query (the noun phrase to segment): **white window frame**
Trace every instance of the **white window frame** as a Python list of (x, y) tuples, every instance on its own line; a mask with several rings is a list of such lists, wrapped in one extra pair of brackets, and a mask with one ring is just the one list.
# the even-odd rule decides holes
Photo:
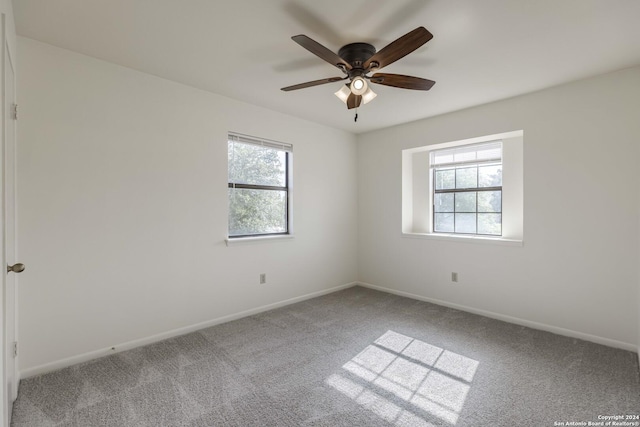
[[(293, 145), (286, 143), (265, 139), (229, 131), (227, 141), (232, 141), (247, 144), (272, 148), (286, 152), (286, 194), (287, 194), (285, 218), (286, 224), (286, 231), (284, 232), (243, 235), (233, 236), (227, 235), (225, 241), (227, 246), (238, 243), (257, 242), (264, 242), (276, 239), (289, 239), (293, 237)], [(245, 186), (231, 183), (228, 178), (228, 188), (240, 188)], [(229, 206), (226, 211), (229, 213)]]
[[(461, 145), (453, 148), (437, 149), (430, 150), (430, 179), (432, 184), (430, 188), (432, 200), (431, 219), (431, 225), (434, 233), (447, 234), (498, 237), (502, 237), (502, 219), (500, 221), (500, 234), (481, 233), (478, 229), (480, 215), (493, 212), (478, 212), (478, 198), (481, 192), (486, 191), (494, 192), (499, 191), (502, 196), (502, 183), (498, 186), (485, 188), (479, 185), (480, 176), (477, 176), (475, 187), (465, 188), (458, 188), (457, 183), (457, 170), (475, 167), (477, 174), (482, 166), (493, 165), (502, 165), (502, 140), (498, 140), (481, 143)], [(476, 196), (475, 212), (468, 211), (476, 215), (476, 232), (469, 232), (455, 231), (457, 213), (455, 199), (457, 199), (457, 194), (473, 192)], [(436, 224), (436, 217), (440, 212), (436, 212), (435, 200), (437, 193), (444, 194), (452, 194), (454, 207), (453, 212), (444, 212), (453, 215), (454, 231), (449, 232), (435, 230)], [(435, 188), (437, 171), (453, 170), (456, 183), (453, 188), (441, 189)], [(500, 201), (500, 210), (495, 212), (502, 218), (502, 203)], [(446, 156), (446, 160), (438, 162), (437, 157), (442, 157)]]
[[(492, 243), (521, 246), (523, 242), (523, 148), (524, 132), (520, 130), (450, 142), (438, 143), (402, 150), (402, 235), (406, 237), (479, 243)], [(437, 233), (433, 231), (433, 186), (430, 161), (430, 151), (486, 142), (502, 139), (503, 145), (502, 161), (503, 165), (502, 205), (502, 236), (490, 236), (482, 235)]]

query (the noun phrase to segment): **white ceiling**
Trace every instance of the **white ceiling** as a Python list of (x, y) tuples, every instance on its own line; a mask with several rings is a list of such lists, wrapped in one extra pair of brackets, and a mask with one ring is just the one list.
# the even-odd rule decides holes
[[(640, 64), (640, 1), (632, 0), (322, 0), (13, 0), (17, 31), (20, 35), (246, 102), (352, 132), (360, 133), (510, 97), (578, 79)], [(374, 85), (379, 97), (359, 109), (359, 121), (354, 123), (354, 110), (350, 111), (333, 95), (342, 82), (282, 93), (281, 87), (342, 74), (338, 69), (316, 57), (289, 38), (303, 33), (336, 52), (342, 45), (353, 42), (370, 42), (379, 50), (387, 44), (418, 26), (425, 26), (435, 36), (425, 46), (381, 71), (416, 76), (436, 80), (436, 84), (428, 93)]]

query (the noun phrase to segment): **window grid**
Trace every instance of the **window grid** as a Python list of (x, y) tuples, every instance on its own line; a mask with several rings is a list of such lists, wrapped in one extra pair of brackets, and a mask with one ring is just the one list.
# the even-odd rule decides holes
[(290, 202), (289, 183), (289, 152), (285, 152), (285, 186), (281, 187), (277, 186), (246, 184), (230, 182), (228, 184), (228, 188), (241, 189), (277, 191), (283, 191), (285, 194), (285, 231), (281, 232), (262, 233), (233, 235), (229, 238), (236, 238), (258, 236), (281, 235), (289, 234), (289, 206)]
[[(478, 168), (482, 166), (497, 165), (501, 165), (501, 163), (491, 162), (479, 162), (472, 165), (468, 164), (461, 165), (458, 167), (448, 165), (444, 167), (433, 167), (433, 173), (432, 180), (434, 188), (434, 197), (432, 209), (432, 217), (433, 231), (437, 233), (447, 233), (494, 236), (502, 235), (502, 221), (500, 221), (500, 233), (496, 234), (478, 233), (479, 214), (499, 214), (502, 218), (502, 197), (500, 199), (500, 211), (482, 212), (478, 211), (478, 193), (482, 192), (497, 191), (502, 195), (502, 186), (483, 187), (479, 187), (479, 179)], [(475, 214), (475, 233), (460, 232), (456, 231), (456, 213), (468, 213)], [(458, 188), (458, 177), (457, 170), (476, 168), (476, 187)], [(471, 193), (475, 193), (475, 211), (458, 211), (456, 208), (456, 198), (458, 193)], [(436, 173), (443, 170), (454, 170), (454, 184), (453, 188), (445, 189), (436, 189), (437, 178)], [(436, 207), (435, 194), (453, 194), (453, 210), (449, 212), (436, 211)], [(453, 231), (435, 231), (436, 219), (436, 214), (449, 213), (453, 215)]]
[[(229, 238), (236, 238), (281, 235), (288, 235), (291, 231), (290, 215), (291, 193), (291, 170), (291, 157), (293, 149), (292, 145), (234, 133), (229, 133), (228, 138), (228, 144), (233, 146), (233, 157), (229, 159), (229, 172), (228, 187), (234, 198), (236, 194), (233, 190), (252, 190), (256, 192), (266, 192), (281, 193), (283, 197), (281, 200), (284, 205), (283, 220), (282, 227), (276, 231), (271, 230), (269, 231), (257, 229), (246, 232), (237, 232), (232, 234), (231, 226), (229, 226)], [(235, 148), (236, 144), (247, 146), (261, 147), (281, 153), (284, 168), (281, 170), (283, 174), (283, 180), (277, 183), (260, 184), (261, 177), (259, 176), (253, 180), (241, 175), (232, 179), (231, 169), (231, 165), (235, 163), (236, 153)], [(231, 216), (231, 209), (229, 213)]]

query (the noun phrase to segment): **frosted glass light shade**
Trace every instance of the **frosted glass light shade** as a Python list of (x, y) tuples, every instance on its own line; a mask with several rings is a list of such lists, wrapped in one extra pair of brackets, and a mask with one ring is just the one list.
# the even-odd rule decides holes
[[(351, 91), (348, 85), (343, 85), (340, 90), (334, 93), (342, 102), (346, 104), (349, 96), (351, 95)], [(362, 104), (366, 104), (375, 98), (378, 95), (374, 91), (369, 88), (368, 87), (362, 96)]]
[(365, 104), (366, 104), (372, 100), (378, 95), (374, 92), (369, 88), (368, 88), (366, 92), (362, 95), (362, 103)]
[(338, 90), (335, 94), (340, 100), (346, 104), (348, 98), (351, 93), (351, 92), (348, 85), (343, 85), (340, 90)]

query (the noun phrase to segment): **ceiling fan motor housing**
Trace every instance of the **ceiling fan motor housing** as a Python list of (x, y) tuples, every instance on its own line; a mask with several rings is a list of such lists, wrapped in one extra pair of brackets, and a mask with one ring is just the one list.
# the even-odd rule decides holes
[(366, 43), (352, 43), (344, 46), (339, 50), (338, 54), (341, 58), (352, 66), (352, 70), (348, 73), (351, 78), (364, 74), (363, 64), (377, 52), (373, 45)]

